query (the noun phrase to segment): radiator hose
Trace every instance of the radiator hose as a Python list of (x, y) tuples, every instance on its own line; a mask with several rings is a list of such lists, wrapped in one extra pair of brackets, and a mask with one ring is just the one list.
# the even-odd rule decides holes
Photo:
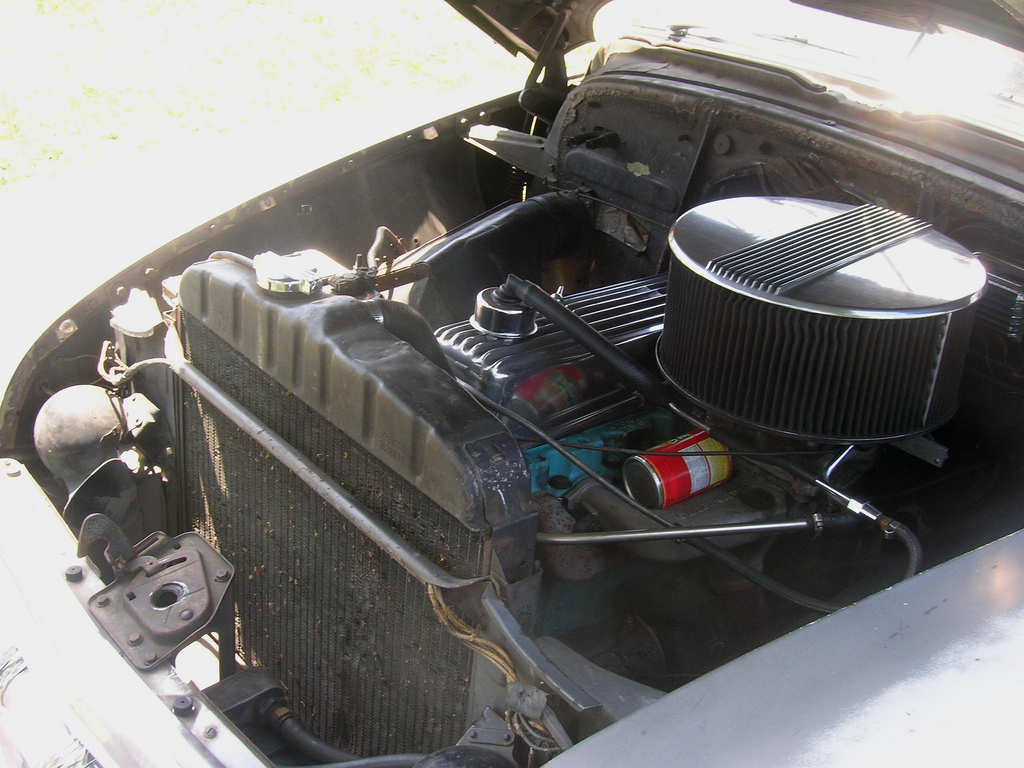
[(323, 741), (305, 726), (284, 703), (277, 703), (265, 712), (263, 719), (280, 737), (285, 743), (308, 759), (319, 762), (311, 768), (516, 768), (515, 764), (493, 750), (473, 745), (460, 745), (444, 748), (428, 755), (407, 753), (360, 758), (356, 755), (339, 749)]
[(496, 751), (475, 745), (461, 745), (442, 749), (428, 755), (407, 754), (375, 757), (312, 766), (309, 768), (517, 768), (516, 764)]
[(383, 327), (387, 331), (398, 339), (407, 343), (428, 360), (446, 372), (451, 373), (449, 364), (430, 326), (424, 317), (414, 308), (398, 302), (378, 298), (364, 302), (364, 306)]
[(354, 759), (350, 761), (339, 761), (309, 766), (307, 768), (414, 768), (425, 756), (420, 754), (397, 754)]
[(475, 296), (480, 291), (499, 284), (513, 270), (539, 280), (544, 262), (577, 251), (593, 228), (587, 203), (579, 197), (562, 193), (545, 193), (508, 206), (452, 234), (425, 254), (422, 262), (429, 265), (430, 275), (421, 293), (412, 301), (435, 327), (464, 319), (473, 314)]
[(357, 755), (338, 749), (317, 737), (305, 724), (301, 722), (285, 704), (278, 704), (268, 710), (264, 716), (265, 721), (280, 737), (289, 746), (309, 759), (324, 763), (350, 763), (358, 759)]

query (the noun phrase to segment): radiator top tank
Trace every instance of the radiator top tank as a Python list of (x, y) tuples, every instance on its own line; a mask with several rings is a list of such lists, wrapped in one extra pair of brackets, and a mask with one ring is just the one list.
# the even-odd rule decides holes
[(690, 399), (713, 412), (773, 432), (829, 442), (867, 442), (897, 439), (931, 430), (953, 416), (975, 305), (985, 286), (985, 269), (971, 252), (914, 217), (871, 205), (859, 206), (791, 198), (730, 198), (698, 206), (677, 219), (669, 238), (672, 252), (664, 333), (658, 349), (659, 364), (668, 379)]

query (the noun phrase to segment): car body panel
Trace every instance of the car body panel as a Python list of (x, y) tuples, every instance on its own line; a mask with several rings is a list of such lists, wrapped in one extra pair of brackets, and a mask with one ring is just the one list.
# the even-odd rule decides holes
[(937, 567), (798, 630), (708, 674), (589, 739), (550, 764), (555, 768), (625, 765), (660, 765), (718, 767), (750, 766), (942, 765), (971, 761), (998, 765), (1013, 751), (1013, 736), (1024, 669), (1020, 648), (1024, 640), (1024, 533), (1017, 533)]

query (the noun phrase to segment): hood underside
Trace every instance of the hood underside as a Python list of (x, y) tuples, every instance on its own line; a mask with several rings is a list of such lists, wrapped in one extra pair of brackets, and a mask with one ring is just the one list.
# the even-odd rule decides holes
[(1024, 50), (1024, 0), (912, 0), (895, 4), (889, 0), (792, 0), (799, 4), (883, 25), (925, 33), (936, 32), (942, 26), (950, 27), (983, 37), (1019, 50)]
[(594, 40), (593, 21), (596, 13), (611, 0), (578, 0), (574, 3), (552, 0), (447, 0), (448, 3), (512, 54), (522, 53), (532, 60), (536, 60), (550, 29), (558, 24), (562, 9), (568, 9), (569, 13), (563, 33), (564, 51), (571, 50)]
[[(797, 4), (893, 27), (923, 32), (937, 32), (943, 26), (955, 28), (1024, 51), (1024, 0), (912, 0), (896, 3), (891, 0), (792, 0)], [(560, 23), (560, 14), (568, 9), (568, 16), (562, 36), (565, 52), (594, 40), (593, 23), (596, 14), (609, 0), (465, 0), (447, 0), (447, 2), (511, 53), (522, 53), (532, 60), (536, 60), (549, 31)]]

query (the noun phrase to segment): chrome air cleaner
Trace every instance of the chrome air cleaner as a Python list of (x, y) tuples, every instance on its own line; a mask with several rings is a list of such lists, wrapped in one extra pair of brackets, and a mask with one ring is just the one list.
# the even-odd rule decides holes
[(929, 431), (953, 416), (976, 302), (985, 286), (985, 270), (972, 253), (917, 219), (882, 208), (789, 198), (730, 198), (698, 206), (677, 219), (669, 239), (674, 256), (670, 269), (665, 327), (658, 354), (664, 373), (684, 395), (713, 412), (774, 432), (818, 440), (850, 443), (889, 440)]

